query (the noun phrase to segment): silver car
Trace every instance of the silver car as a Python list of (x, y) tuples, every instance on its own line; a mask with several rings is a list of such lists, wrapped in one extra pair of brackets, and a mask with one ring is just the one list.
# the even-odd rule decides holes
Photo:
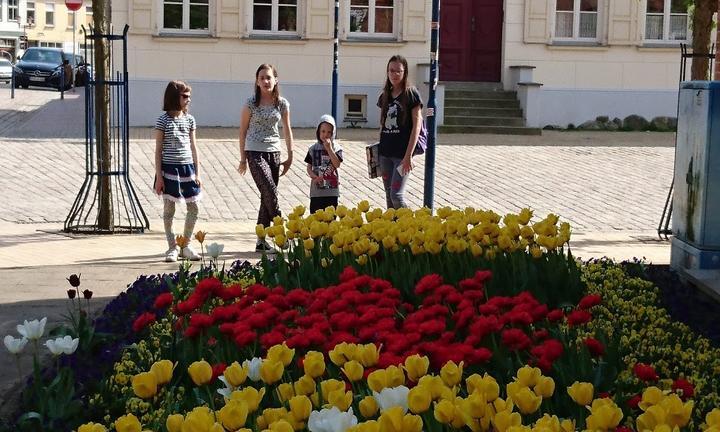
[(11, 79), (12, 71), (12, 65), (10, 61), (4, 58), (0, 58), (0, 82), (10, 83)]

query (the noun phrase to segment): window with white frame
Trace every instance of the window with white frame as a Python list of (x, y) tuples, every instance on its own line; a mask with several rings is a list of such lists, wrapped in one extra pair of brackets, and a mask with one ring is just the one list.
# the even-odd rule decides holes
[(268, 33), (284, 32), (293, 33), (297, 33), (298, 0), (252, 0), (252, 28), (253, 32)]
[(584, 39), (593, 40), (597, 39), (598, 15), (598, 0), (556, 0), (555, 25), (555, 39)]
[(168, 30), (194, 32), (206, 33), (209, 29), (209, 19), (210, 13), (209, 0), (163, 0), (162, 28)]
[(18, 0), (8, 0), (8, 21), (18, 21), (19, 19), (19, 13)]
[(48, 26), (54, 26), (54, 3), (46, 3), (45, 6), (45, 25)]
[(645, 27), (645, 39), (652, 41), (683, 41), (688, 40), (688, 12), (684, 0), (647, 0)]
[(27, 2), (26, 7), (26, 25), (29, 26), (34, 26), (35, 20), (35, 3), (33, 2)]
[(394, 33), (395, 5), (395, 0), (350, 0), (350, 34), (354, 36), (390, 36)]

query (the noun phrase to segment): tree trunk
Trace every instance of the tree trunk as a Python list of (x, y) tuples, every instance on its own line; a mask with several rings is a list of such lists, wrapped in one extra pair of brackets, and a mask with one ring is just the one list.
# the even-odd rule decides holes
[[(99, 172), (98, 185), (98, 228), (103, 231), (111, 233), (114, 229), (114, 224), (111, 179), (108, 174), (111, 170), (112, 164), (110, 129), (110, 87), (104, 82), (112, 78), (110, 59), (109, 40), (97, 37), (94, 41), (94, 70), (96, 82), (95, 90), (95, 136), (97, 148), (96, 155)], [(106, 0), (92, 0), (94, 27), (94, 35), (105, 35), (110, 33), (111, 12), (110, 1)]]
[[(710, 39), (712, 27), (712, 18), (714, 13), (718, 7), (718, 0), (694, 0), (695, 9), (692, 18), (692, 50), (694, 54), (708, 54), (710, 46)], [(709, 68), (709, 60), (707, 56), (702, 58), (693, 58), (691, 69), (691, 80), (706, 80), (710, 79)]]

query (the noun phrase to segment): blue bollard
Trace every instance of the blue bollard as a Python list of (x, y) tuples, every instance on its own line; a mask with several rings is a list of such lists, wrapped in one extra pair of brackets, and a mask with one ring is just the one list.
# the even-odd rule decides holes
[(11, 72), (11, 83), (10, 81), (11, 87), (11, 99), (14, 99), (15, 95), (15, 71), (14, 73), (15, 67), (16, 66), (12, 65)]
[(61, 65), (60, 78), (60, 84), (61, 100), (65, 99), (64, 98), (64, 68), (65, 70), (64, 65)]

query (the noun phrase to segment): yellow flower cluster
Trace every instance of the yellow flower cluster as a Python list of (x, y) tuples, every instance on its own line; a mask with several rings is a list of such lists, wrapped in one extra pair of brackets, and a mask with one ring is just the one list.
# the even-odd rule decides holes
[(528, 251), (536, 257), (542, 256), (543, 251), (555, 251), (570, 240), (570, 226), (565, 221), (558, 226), (558, 216), (551, 214), (539, 222), (530, 224), (533, 213), (530, 209), (524, 208), (517, 214), (508, 214), (503, 217), (494, 212), (473, 209), (455, 210), (445, 207), (438, 209), (435, 216), (426, 207), (415, 211), (407, 209), (371, 209), (366, 201), (361, 201), (356, 208), (349, 209), (341, 204), (336, 210), (330, 207), (303, 218), (305, 206), (297, 206), (289, 216), (287, 221), (277, 216), (270, 227), (256, 226), (256, 233), (260, 238), (271, 237), (280, 249), (299, 247), (309, 252), (315, 249), (321, 240), (326, 240), (325, 248), (334, 256), (349, 252), (358, 257), (373, 257), (382, 247), (389, 251), (397, 251), (405, 247), (415, 255), (426, 253), (437, 254), (444, 250), (451, 253), (462, 253), (469, 250), (474, 256), (484, 255), (490, 257), (499, 252)]
[(636, 422), (638, 430), (657, 430), (658, 427), (666, 427), (670, 430), (686, 426), (690, 420), (694, 405), (693, 401), (683, 402), (677, 394), (664, 392), (656, 387), (649, 387), (643, 392), (641, 401), (639, 405), (643, 413), (637, 417)]

